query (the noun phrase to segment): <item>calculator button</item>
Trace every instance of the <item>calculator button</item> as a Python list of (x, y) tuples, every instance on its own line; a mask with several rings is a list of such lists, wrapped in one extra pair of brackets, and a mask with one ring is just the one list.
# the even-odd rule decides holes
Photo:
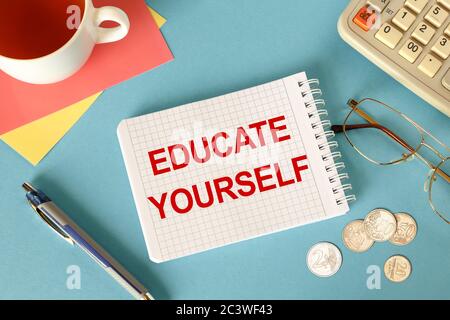
[(394, 24), (404, 31), (407, 31), (415, 21), (416, 17), (412, 12), (405, 8), (401, 8), (398, 12), (394, 17), (392, 21)]
[(395, 47), (401, 39), (403, 34), (389, 23), (384, 23), (376, 34), (375, 37), (380, 41), (393, 50)]
[(370, 30), (371, 27), (375, 24), (377, 17), (377, 12), (374, 10), (370, 9), (367, 7), (362, 7), (358, 12), (353, 19), (353, 22), (366, 32)]
[(414, 31), (412, 35), (416, 40), (420, 41), (423, 45), (427, 45), (428, 44), (435, 33), (435, 29), (428, 24), (424, 22), (421, 22), (416, 28)]
[(425, 18), (428, 22), (432, 23), (435, 27), (439, 28), (445, 21), (447, 19), (448, 15), (447, 11), (445, 9), (438, 5), (433, 5), (429, 11), (426, 15)]
[(442, 81), (443, 86), (448, 90), (450, 90), (450, 70), (449, 70), (444, 77)]
[(445, 7), (446, 7), (447, 10), (450, 10), (450, 0), (439, 0), (438, 2)]
[(386, 0), (368, 0), (368, 4), (377, 10), (378, 12), (382, 12), (387, 5), (388, 5), (390, 1)]
[(446, 35), (449, 36), (450, 36), (450, 24), (449, 24), (446, 29), (445, 32)]
[(423, 48), (417, 43), (411, 39), (409, 39), (400, 50), (399, 53), (401, 56), (411, 63), (414, 63), (417, 59), (423, 50)]
[(432, 55), (431, 54), (427, 54), (418, 67), (421, 71), (431, 78), (433, 78), (439, 70), (440, 69), (442, 65), (441, 61), (440, 61)]
[(437, 41), (432, 48), (432, 51), (442, 58), (443, 59), (447, 59), (450, 55), (450, 39), (444, 36), (440, 36)]
[(426, 0), (406, 0), (405, 5), (417, 13), (420, 13), (428, 3), (430, 1)]

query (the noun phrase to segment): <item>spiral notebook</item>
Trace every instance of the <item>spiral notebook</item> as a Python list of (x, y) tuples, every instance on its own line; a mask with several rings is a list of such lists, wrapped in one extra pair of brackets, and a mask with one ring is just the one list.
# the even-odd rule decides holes
[(118, 136), (150, 259), (156, 262), (162, 262), (248, 239), (342, 215), (349, 211), (348, 202), (355, 197), (346, 193), (352, 186), (343, 180), (348, 179), (335, 141), (328, 140), (334, 136), (327, 119), (318, 80), (308, 80), (305, 73), (299, 73), (291, 76), (247, 89), (122, 121), (118, 128)]

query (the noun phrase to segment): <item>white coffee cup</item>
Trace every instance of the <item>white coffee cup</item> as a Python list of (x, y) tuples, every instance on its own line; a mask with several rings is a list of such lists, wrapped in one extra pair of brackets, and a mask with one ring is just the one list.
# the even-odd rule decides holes
[[(91, 0), (84, 0), (84, 10), (78, 27), (72, 37), (63, 45), (57, 50), (42, 56), (36, 58), (28, 59), (9, 57), (0, 55), (0, 70), (19, 80), (33, 84), (45, 84), (54, 83), (66, 79), (74, 74), (86, 63), (96, 44), (112, 42), (118, 41), (125, 37), (128, 33), (130, 25), (127, 14), (119, 8), (110, 6), (95, 8)], [(118, 26), (111, 28), (100, 27), (101, 23), (105, 21), (112, 21), (118, 23)], [(35, 27), (39, 28), (39, 24)]]

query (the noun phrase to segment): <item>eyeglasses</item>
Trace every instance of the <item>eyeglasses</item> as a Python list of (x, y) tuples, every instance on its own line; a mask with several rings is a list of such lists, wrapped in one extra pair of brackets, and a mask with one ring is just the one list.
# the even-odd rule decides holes
[(424, 191), (428, 193), (428, 199), (431, 207), (436, 214), (448, 224), (450, 224), (449, 214), (450, 200), (450, 148), (403, 113), (375, 99), (366, 98), (359, 101), (352, 99), (347, 103), (351, 109), (345, 120), (343, 125), (334, 125), (330, 128), (336, 133), (343, 132), (350, 145), (363, 157), (370, 162), (380, 165), (395, 165), (417, 158), (430, 168), (429, 173), (424, 185)]

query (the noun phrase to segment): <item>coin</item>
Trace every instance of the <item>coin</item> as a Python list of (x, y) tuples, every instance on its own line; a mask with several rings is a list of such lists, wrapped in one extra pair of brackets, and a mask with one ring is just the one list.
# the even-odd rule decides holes
[(396, 231), (393, 236), (389, 238), (390, 242), (395, 245), (406, 245), (410, 243), (415, 237), (417, 233), (417, 226), (416, 222), (412, 216), (406, 213), (398, 213), (394, 215), (397, 222), (397, 226)]
[(343, 242), (346, 247), (350, 250), (356, 252), (363, 252), (368, 250), (374, 244), (374, 240), (369, 237), (365, 231), (364, 226), (364, 220), (354, 220), (347, 224), (344, 229), (342, 233)]
[(395, 232), (397, 227), (397, 223), (395, 218), (393, 214), (387, 210), (378, 208), (373, 210), (368, 214), (364, 220), (364, 228), (368, 236), (375, 241), (380, 242), (387, 241)]
[(410, 276), (411, 272), (411, 265), (409, 261), (406, 257), (400, 255), (396, 255), (391, 257), (385, 262), (384, 269), (385, 276), (391, 281), (396, 282), (402, 282), (406, 280)]
[(322, 277), (329, 277), (335, 274), (340, 268), (342, 264), (342, 255), (340, 251), (334, 244), (327, 242), (320, 242), (311, 247), (307, 254), (307, 265), (310, 271), (317, 276)]

